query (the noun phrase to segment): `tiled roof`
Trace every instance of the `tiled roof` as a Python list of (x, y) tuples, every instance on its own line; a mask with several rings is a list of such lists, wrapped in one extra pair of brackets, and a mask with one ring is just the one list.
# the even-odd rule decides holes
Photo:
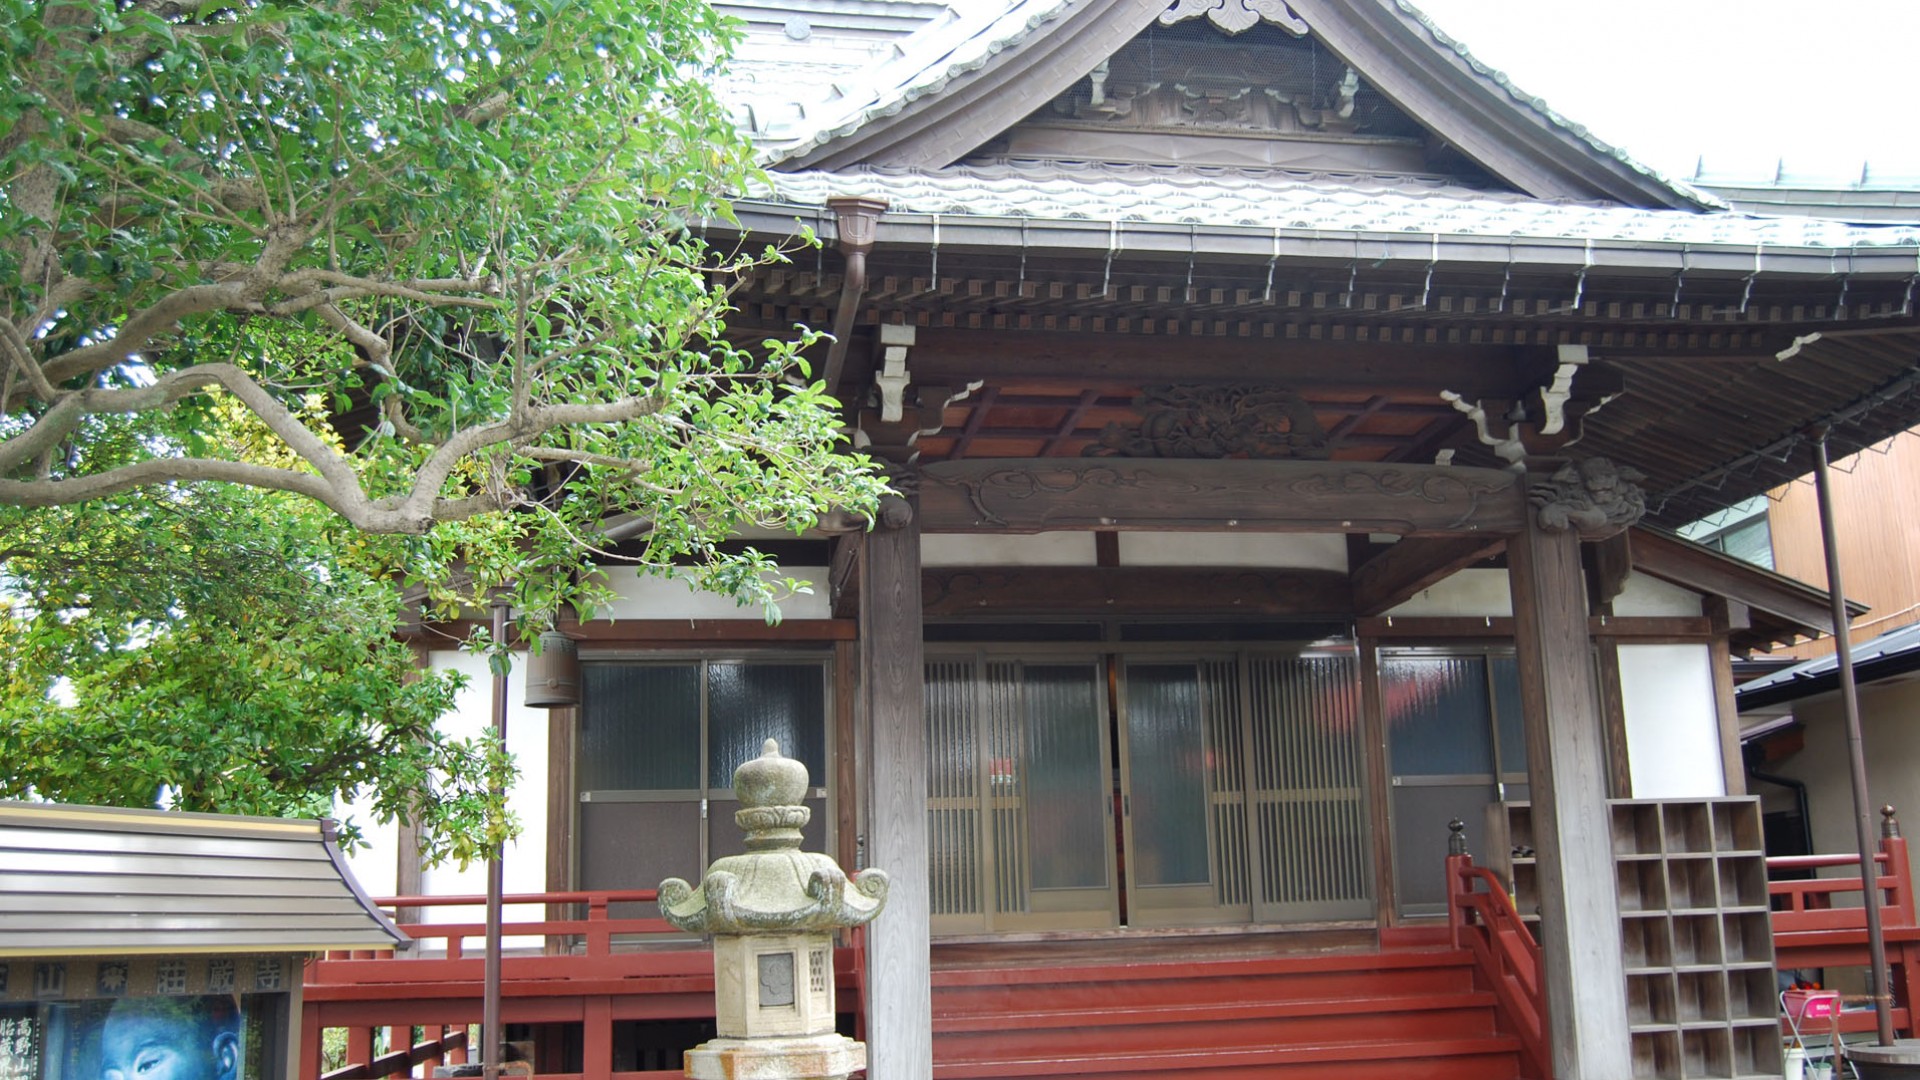
[(888, 199), (892, 212), (1044, 220), (1119, 222), (1486, 238), (1510, 237), (1732, 247), (1846, 250), (1855, 248), (1920, 245), (1920, 227), (1860, 227), (1811, 217), (1757, 217), (1731, 213), (1633, 209), (1618, 206), (1548, 201), (1463, 188), (1437, 181), (1212, 167), (1009, 161), (998, 164), (955, 166), (937, 171), (885, 167), (770, 174), (774, 199), (802, 206), (819, 206), (836, 195), (869, 195)]
[(996, 54), (1024, 39), (1035, 28), (1065, 13), (1082, 0), (979, 0), (952, 8), (897, 44), (894, 56), (863, 73), (842, 77), (812, 97), (782, 96), (748, 102), (753, 118), (752, 136), (766, 147), (769, 161), (800, 155), (882, 116), (891, 115), (924, 96), (940, 92), (954, 79), (982, 66)]

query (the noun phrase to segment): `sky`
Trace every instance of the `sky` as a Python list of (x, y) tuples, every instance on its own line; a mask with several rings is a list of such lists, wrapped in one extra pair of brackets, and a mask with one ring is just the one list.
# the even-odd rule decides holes
[(1411, 0), (1442, 29), (1485, 62), (1507, 73), (1519, 88), (1643, 162), (1680, 179), (1691, 177), (1702, 159), (1708, 176), (1723, 181), (1772, 178), (1779, 167), (1787, 180), (1857, 183), (1865, 161), (1877, 177), (1920, 187), (1920, 0), (1460, 0)]

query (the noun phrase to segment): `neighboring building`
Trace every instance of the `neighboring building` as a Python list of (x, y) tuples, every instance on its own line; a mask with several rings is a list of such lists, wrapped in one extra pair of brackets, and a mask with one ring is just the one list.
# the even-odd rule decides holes
[[(1920, 422), (1920, 403), (1884, 392), (1920, 360), (1912, 281), (1920, 230), (1731, 214), (1711, 195), (1653, 174), (1515, 90), (1405, 4), (1378, 0), (1005, 0), (937, 13), (863, 67), (852, 28), (819, 50), (834, 86), (808, 93), (804, 41), (858, 17), (914, 24), (920, 8), (823, 0), (757, 16), (758, 40), (734, 86), (771, 170), (768, 187), (737, 202), (738, 233), (756, 245), (813, 226), (825, 249), (755, 275), (737, 292), (742, 333), (829, 325), (839, 340), (816, 360), (863, 448), (893, 470), (902, 491), (872, 532), (801, 537), (774, 550), (819, 587), (774, 628), (672, 582), (626, 580), (608, 617), (561, 628), (580, 642), (586, 697), (576, 715), (515, 713), (509, 727), (529, 781), (514, 796), (529, 831), (508, 857), (509, 889), (651, 886), (730, 849), (730, 769), (772, 735), (808, 766), (818, 785), (809, 843), (895, 875), (891, 906), (866, 939), (865, 1027), (876, 1077), (995, 1076), (1079, 1067), (1085, 1073), (1371, 1065), (1421, 1059), (1432, 1076), (1510, 1077), (1549, 1070), (1474, 1004), (1409, 1004), (1420, 966), (1450, 964), (1442, 873), (1449, 817), (1462, 817), (1475, 847), (1489, 802), (1532, 800), (1555, 1074), (1603, 1076), (1760, 1064), (1778, 1048), (1769, 971), (1721, 975), (1718, 1013), (1685, 1026), (1623, 967), (1608, 796), (1700, 800), (1743, 794), (1730, 657), (1831, 630), (1823, 593), (1635, 521), (1637, 472), (1651, 523), (1671, 528), (1787, 482), (1806, 467), (1798, 433), (1826, 421), (1845, 452)], [(1307, 987), (1242, 1046), (1213, 1026), (1102, 1024), (1047, 988), (1063, 968), (1113, 994), (1154, 957), (1190, 960), (1174, 996), (1241, 995), (1247, 955)], [(1036, 994), (933, 1025), (930, 998), (990, 983)], [(478, 893), (478, 875), (420, 874), (402, 862), (396, 888)], [(1841, 252), (1852, 262), (1844, 306), (1831, 274)], [(483, 685), (456, 722), (483, 723)], [(1229, 947), (1243, 967), (1201, 962)]]

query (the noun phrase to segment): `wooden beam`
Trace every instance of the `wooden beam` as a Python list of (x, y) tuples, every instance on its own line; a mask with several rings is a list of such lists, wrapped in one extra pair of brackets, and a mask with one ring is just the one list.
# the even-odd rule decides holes
[(941, 568), (922, 571), (925, 612), (928, 616), (1057, 614), (1062, 616), (1155, 615), (1344, 616), (1351, 608), (1351, 596), (1346, 576), (1336, 571), (1281, 571), (1136, 567), (989, 567), (985, 568)]
[[(771, 626), (760, 619), (638, 619), (606, 620), (598, 619), (582, 623), (562, 621), (561, 629), (578, 643), (588, 647), (628, 645), (656, 647), (713, 642), (802, 643), (853, 640), (857, 637), (856, 623), (849, 619), (789, 619)], [(442, 641), (441, 648), (456, 648), (478, 622), (471, 619), (427, 624), (422, 630), (420, 641)]]
[(1471, 400), (1514, 397), (1536, 383), (1527, 377), (1538, 367), (1537, 356), (1517, 347), (1492, 345), (1406, 345), (1374, 342), (1272, 341), (1214, 338), (1169, 352), (1169, 341), (1159, 336), (920, 327), (911, 357), (915, 379), (959, 385), (974, 379), (1070, 377), (1083, 387), (1096, 382), (1138, 385), (1189, 382), (1250, 381), (1299, 389), (1358, 391), (1371, 395), (1436, 395), (1449, 389)]
[(1387, 532), (1408, 535), (1505, 535), (1519, 529), (1527, 511), (1516, 473), (1491, 469), (1305, 460), (1180, 460), (1116, 458), (965, 460), (935, 463), (922, 470), (922, 529), (928, 533), (993, 531), (1025, 533), (1059, 530), (1240, 530), (1254, 532)]
[(1713, 682), (1726, 792), (1730, 796), (1747, 795), (1746, 774), (1741, 741), (1737, 699), (1731, 664), (1731, 635), (1737, 620), (1748, 615), (1743, 606), (1720, 595), (1706, 598), (1705, 609), (1715, 634), (1710, 644), (1710, 662)]
[(1610, 603), (1620, 595), (1633, 568), (1629, 530), (1624, 530), (1611, 537), (1587, 544), (1587, 554), (1591, 557), (1590, 609), (1594, 611), (1610, 611)]
[(868, 930), (868, 973), (862, 996), (866, 1009), (870, 1075), (878, 1077), (931, 1077), (930, 900), (928, 849), (926, 729), (924, 711), (920, 534), (916, 515), (901, 528), (879, 528), (865, 535), (861, 556), (860, 613), (863, 712), (869, 748), (863, 781), (870, 804), (867, 825), (869, 861), (889, 874), (891, 885), (886, 909)]
[(1619, 639), (1613, 636), (1595, 637), (1596, 668), (1602, 724), (1602, 735), (1607, 765), (1607, 793), (1609, 798), (1624, 799), (1632, 797), (1630, 748), (1627, 740), (1623, 689), (1620, 682)]
[(1529, 775), (1542, 914), (1542, 947), (1554, 1076), (1570, 1080), (1607, 1080), (1632, 1075), (1617, 892), (1607, 805), (1607, 767), (1589, 635), (1579, 537), (1571, 531), (1546, 532), (1531, 520), (1508, 547), (1518, 673), (1526, 725)]
[(856, 532), (834, 536), (829, 556), (827, 582), (830, 614), (837, 619), (852, 619), (857, 617), (859, 584), (858, 559), (862, 536)]
[[(1373, 616), (1356, 620), (1359, 634), (1386, 639), (1511, 639), (1515, 633), (1515, 619), (1501, 616), (1399, 616), (1395, 617)], [(1706, 643), (1713, 637), (1710, 621), (1704, 617), (1645, 616), (1623, 617), (1596, 615), (1588, 618), (1588, 632), (1596, 637), (1604, 636), (1648, 642)]]
[(1505, 538), (1488, 534), (1480, 536), (1407, 538), (1391, 545), (1352, 572), (1353, 614), (1360, 616), (1370, 616), (1382, 613), (1459, 570), (1487, 558), (1504, 548)]
[(1393, 859), (1390, 768), (1387, 758), (1387, 734), (1380, 690), (1378, 641), (1362, 633), (1357, 636), (1361, 700), (1361, 718), (1367, 776), (1367, 803), (1369, 832), (1376, 896), (1376, 924), (1381, 927), (1391, 927), (1399, 922)]
[(1632, 558), (1636, 570), (1698, 592), (1729, 598), (1822, 634), (1832, 634), (1832, 615), (1823, 591), (1688, 542), (1645, 529), (1633, 529), (1631, 538)]

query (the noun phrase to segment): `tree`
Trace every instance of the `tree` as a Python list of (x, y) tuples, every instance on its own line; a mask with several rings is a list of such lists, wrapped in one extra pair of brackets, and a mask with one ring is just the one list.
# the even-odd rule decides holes
[[(81, 780), (110, 744), (131, 788), (62, 787), (137, 802), (161, 784), (196, 807), (307, 811), (323, 784), (288, 784), (287, 754), (318, 774), (328, 746), (343, 748), (339, 784), (387, 783), (394, 814), (427, 812), (406, 784), (367, 769), (392, 743), (370, 734), (278, 725), (304, 710), (344, 722), (370, 693), (390, 696), (386, 730), (428, 738), (418, 719), (446, 704), (444, 683), (403, 681), (373, 595), (421, 585), (445, 612), (504, 585), (532, 621), (570, 604), (587, 613), (603, 595), (611, 542), (644, 571), (679, 573), (769, 612), (790, 588), (763, 555), (718, 546), (745, 525), (804, 529), (827, 511), (868, 515), (883, 485), (843, 444), (835, 407), (800, 358), (812, 335), (749, 344), (727, 334), (729, 286), (777, 252), (712, 252), (700, 234), (754, 178), (751, 152), (707, 87), (732, 35), (703, 0), (339, 0), (279, 5), (258, 0), (0, 0), (0, 500), (7, 575), (27, 601), (10, 615), (8, 734), (48, 767), (15, 784), (40, 794)], [(184, 758), (153, 720), (188, 687), (200, 695), (197, 731), (251, 742), (223, 765), (171, 772), (156, 763)], [(338, 675), (330, 686), (279, 685), (272, 710), (221, 714), (226, 668)], [(465, 749), (432, 745), (417, 765), (475, 769)], [(115, 560), (150, 593), (112, 602)], [(348, 671), (361, 649), (376, 673)], [(57, 574), (91, 567), (71, 588)]]
[[(488, 785), (505, 779), (508, 764), (485, 739), (451, 740), (433, 727), (461, 685), (457, 675), (416, 670), (411, 650), (393, 636), (399, 597), (386, 581), (354, 567), (327, 535), (331, 515), (294, 497), (223, 485), (206, 485), (160, 497), (141, 494), (39, 512), (0, 507), (7, 594), (0, 621), (0, 796), (110, 805), (168, 805), (184, 810), (309, 817), (335, 815), (336, 805), (365, 796), (377, 818), (412, 820), (429, 860), (475, 858), (508, 823), (489, 819)], [(358, 838), (357, 822), (346, 821), (345, 842)]]
[[(0, 0), (7, 73), (0, 110), (0, 502), (31, 508), (79, 504), (158, 484), (223, 481), (317, 500), (364, 534), (404, 537), (393, 561), (401, 571), (444, 583), (457, 562), (475, 589), (511, 580), (525, 610), (594, 600), (594, 578), (577, 571), (610, 522), (642, 539), (638, 562), (657, 569), (690, 555), (701, 582), (752, 603), (779, 599), (764, 558), (715, 550), (742, 523), (800, 529), (831, 508), (867, 512), (880, 488), (859, 459), (842, 453), (833, 403), (795, 360), (808, 338), (744, 347), (724, 335), (728, 283), (773, 253), (711, 253), (697, 232), (752, 180), (751, 154), (706, 86), (731, 34), (702, 0), (490, 0), (173, 3), (169, 0)], [(283, 455), (273, 461), (228, 454), (204, 435), (216, 410), (242, 408)]]

